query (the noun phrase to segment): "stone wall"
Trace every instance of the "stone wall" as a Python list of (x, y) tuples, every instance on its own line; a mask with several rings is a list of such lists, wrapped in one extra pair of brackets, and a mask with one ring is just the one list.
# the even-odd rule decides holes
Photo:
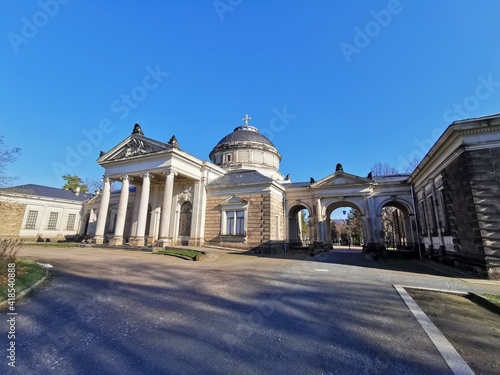
[[(281, 245), (276, 237), (272, 234), (276, 232), (274, 220), (276, 211), (280, 210), (282, 216), (282, 205), (268, 192), (254, 194), (235, 194), (240, 198), (249, 202), (248, 209), (246, 227), (246, 238), (235, 236), (221, 236), (220, 232), (221, 224), (221, 210), (220, 203), (232, 195), (220, 196), (211, 196), (207, 197), (206, 215), (205, 224), (205, 244), (230, 247), (245, 249), (256, 249), (264, 251), (276, 251), (279, 246), (281, 250)], [(280, 221), (282, 224), (282, 217)]]
[(477, 150), (465, 151), (446, 167), (443, 174), (443, 194), (450, 233), (453, 239), (454, 249), (458, 252), (453, 255), (455, 264), (474, 272), (492, 278), (500, 278), (500, 158), (500, 148), (490, 148)]
[(0, 217), (2, 221), (0, 225), (0, 238), (15, 238), (19, 237), (19, 235), (26, 208), (26, 204), (15, 203), (6, 201), (2, 201), (0, 204)]

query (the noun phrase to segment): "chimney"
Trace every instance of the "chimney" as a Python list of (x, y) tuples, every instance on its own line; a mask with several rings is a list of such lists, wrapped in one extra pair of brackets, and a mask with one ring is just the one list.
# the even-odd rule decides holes
[(79, 196), (80, 192), (80, 188), (78, 185), (75, 190), (75, 195), (78, 196)]

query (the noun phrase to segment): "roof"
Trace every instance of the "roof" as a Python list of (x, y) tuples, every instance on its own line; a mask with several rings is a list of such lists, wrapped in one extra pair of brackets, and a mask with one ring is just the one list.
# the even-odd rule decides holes
[(52, 198), (56, 199), (78, 201), (84, 202), (93, 197), (93, 194), (85, 193), (81, 193), (77, 195), (72, 191), (63, 189), (33, 184), (27, 184), (1, 189), (0, 191), (3, 191), (13, 193), (29, 195), (34, 195), (42, 197)]
[(209, 185), (242, 185), (256, 183), (269, 183), (273, 181), (272, 179), (254, 170), (239, 170), (237, 171), (230, 172), (219, 178), (211, 182)]
[(287, 183), (279, 182), (287, 188), (299, 188), (308, 187), (310, 186), (310, 182), (297, 182)]
[(254, 142), (268, 145), (275, 148), (272, 142), (266, 137), (260, 133), (259, 133), (258, 129), (252, 126), (246, 125), (248, 126), (240, 126), (235, 128), (233, 132), (227, 135), (219, 141), (216, 147), (223, 144), (244, 141)]

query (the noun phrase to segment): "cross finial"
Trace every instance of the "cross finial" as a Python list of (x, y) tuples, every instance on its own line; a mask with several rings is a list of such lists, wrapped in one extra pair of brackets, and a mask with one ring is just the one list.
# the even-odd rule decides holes
[(248, 126), (248, 123), (250, 119), (251, 121), (251, 116), (250, 118), (248, 114), (247, 113), (244, 119), (243, 117), (243, 121), (245, 121), (245, 125)]

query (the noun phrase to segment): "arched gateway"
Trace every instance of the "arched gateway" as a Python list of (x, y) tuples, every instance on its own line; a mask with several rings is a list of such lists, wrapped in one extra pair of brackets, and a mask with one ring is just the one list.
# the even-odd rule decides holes
[[(396, 175), (364, 178), (344, 172), (342, 167), (337, 166), (335, 173), (320, 180), (307, 183), (289, 183), (286, 189), (286, 200), (287, 204), (285, 209), (289, 214), (289, 222), (294, 223), (294, 207), (311, 207), (309, 222), (311, 229), (311, 236), (314, 242), (329, 246), (333, 245), (330, 230), (330, 215), (336, 209), (342, 207), (352, 207), (361, 213), (363, 237), (365, 242), (368, 246), (383, 246), (385, 239), (382, 222), (382, 207), (389, 205), (400, 207), (404, 210), (405, 234), (415, 243), (417, 236), (415, 232), (416, 227), (411, 188), (406, 182), (408, 175)], [(293, 242), (295, 233), (293, 228), (289, 228), (288, 241)]]

